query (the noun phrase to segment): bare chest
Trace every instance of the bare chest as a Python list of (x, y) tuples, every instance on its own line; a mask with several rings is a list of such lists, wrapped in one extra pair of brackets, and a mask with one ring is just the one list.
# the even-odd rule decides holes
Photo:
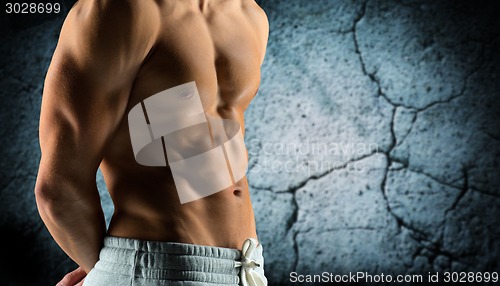
[(234, 8), (205, 14), (196, 11), (184, 10), (167, 13), (162, 17), (162, 21), (155, 46), (139, 71), (131, 96), (132, 105), (154, 94), (171, 87), (195, 80), (205, 110), (215, 110), (220, 107), (247, 104), (254, 97), (260, 83), (260, 56), (258, 37), (250, 19), (245, 16), (244, 12)]

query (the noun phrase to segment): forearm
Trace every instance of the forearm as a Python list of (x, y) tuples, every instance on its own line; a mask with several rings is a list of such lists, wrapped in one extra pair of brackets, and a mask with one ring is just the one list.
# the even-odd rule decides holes
[(92, 268), (97, 261), (98, 257), (106, 230), (105, 221), (98, 194), (97, 189), (85, 191), (91, 196), (76, 199), (71, 197), (73, 185), (69, 187), (66, 185), (63, 191), (65, 195), (60, 195), (61, 191), (46, 187), (37, 187), (36, 194), (36, 199), (39, 212), (42, 219), (53, 237), (60, 247), (79, 265), (87, 272)]

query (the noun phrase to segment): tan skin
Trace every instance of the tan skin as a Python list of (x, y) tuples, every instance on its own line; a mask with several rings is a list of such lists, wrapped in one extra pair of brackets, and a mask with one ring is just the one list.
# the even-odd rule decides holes
[(127, 115), (129, 110), (142, 100), (160, 91), (195, 80), (205, 110), (210, 116), (237, 120), (244, 131), (244, 112), (257, 91), (260, 83), (260, 67), (264, 58), (268, 37), (268, 22), (264, 11), (252, 0), (80, 0), (71, 10), (62, 28), (61, 35), (45, 80), (40, 121), (40, 142), (42, 154), (35, 191), (39, 212), (48, 229), (58, 244), (81, 267), (61, 280), (60, 285), (76, 285), (96, 263), (106, 229), (95, 181), (96, 171), (100, 166), (115, 207), (107, 235), (148, 240), (179, 242), (241, 249), (244, 240), (250, 237), (257, 238), (254, 218), (246, 177), (228, 188), (208, 197), (185, 204), (180, 204), (169, 168), (140, 166), (134, 159), (129, 134)]

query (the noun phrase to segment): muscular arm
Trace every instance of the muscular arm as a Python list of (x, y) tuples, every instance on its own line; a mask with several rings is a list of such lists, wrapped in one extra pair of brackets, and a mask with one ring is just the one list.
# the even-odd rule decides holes
[(108, 0), (104, 1), (80, 0), (69, 13), (63, 26), (58, 44), (52, 59), (45, 81), (40, 119), (40, 143), (42, 154), (35, 190), (36, 200), (39, 212), (50, 233), (64, 251), (88, 273), (98, 259), (98, 255), (106, 228), (95, 180), (96, 173), (108, 144), (124, 115), (129, 95), (136, 73), (151, 47), (155, 36), (155, 20), (156, 11), (149, 1), (140, 1)]

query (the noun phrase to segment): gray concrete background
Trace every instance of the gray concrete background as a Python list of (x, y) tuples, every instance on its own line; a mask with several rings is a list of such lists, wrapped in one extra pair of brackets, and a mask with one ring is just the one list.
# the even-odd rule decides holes
[[(366, 271), (372, 274), (426, 274), (430, 271), (499, 271), (500, 235), (498, 220), (500, 216), (500, 69), (499, 65), (500, 33), (499, 8), (485, 1), (346, 1), (264, 0), (259, 2), (268, 15), (271, 31), (260, 91), (246, 113), (246, 139), (251, 159), (248, 176), (255, 210), (259, 237), (265, 248), (267, 276), (272, 285), (286, 284), (290, 271), (313, 274), (328, 271), (335, 273)], [(0, 230), (6, 239), (0, 261), (1, 285), (53, 285), (63, 274), (75, 266), (50, 238), (37, 213), (33, 192), (39, 157), (37, 131), (43, 79), (58, 37), (62, 16), (39, 19), (5, 17), (2, 13), (2, 42), (0, 46), (0, 125), (0, 175)], [(112, 206), (101, 176), (97, 177), (107, 219), (112, 213)]]

